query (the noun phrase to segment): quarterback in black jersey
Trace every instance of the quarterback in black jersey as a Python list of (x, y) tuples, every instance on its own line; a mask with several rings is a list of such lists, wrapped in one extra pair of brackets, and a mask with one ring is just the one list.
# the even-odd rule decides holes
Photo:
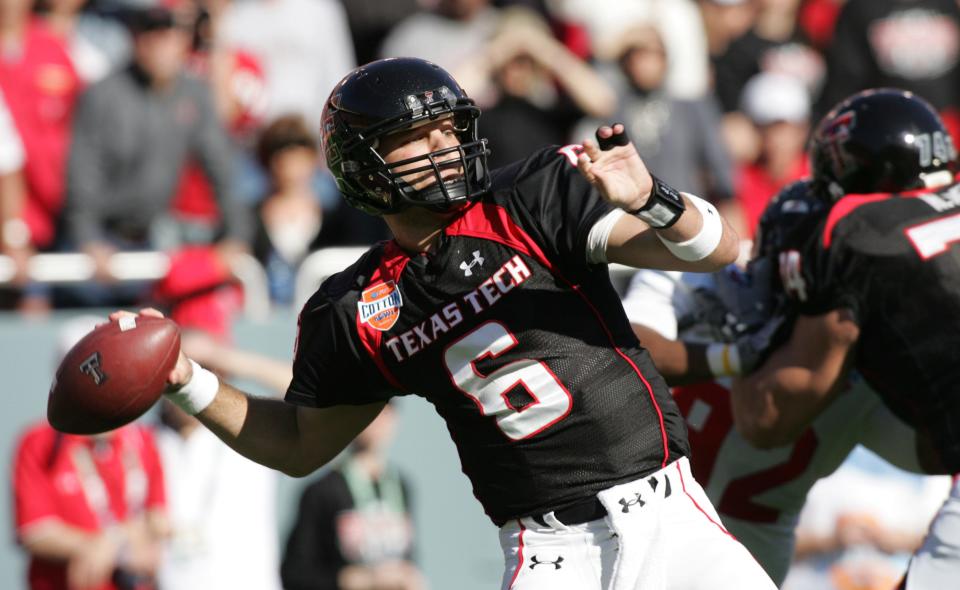
[(284, 402), (249, 398), (183, 357), (171, 376), (171, 396), (243, 455), (293, 475), (307, 475), (330, 460), (397, 395), (418, 394), (432, 403), (446, 422), (476, 496), (499, 529), (506, 562), (503, 589), (774, 588), (744, 547), (728, 534), (689, 469), (686, 431), (670, 393), (632, 332), (606, 270), (608, 261), (646, 268), (712, 271), (735, 259), (738, 239), (712, 206), (696, 197), (679, 193), (651, 176), (620, 125), (599, 128), (596, 142), (543, 149), (522, 162), (491, 172), (486, 167), (487, 144), (478, 134), (479, 111), (448, 72), (424, 60), (397, 57), (367, 64), (345, 77), (331, 93), (321, 122), (326, 161), (348, 203), (384, 218), (395, 238), (375, 246), (350, 267), (326, 281), (301, 311), (292, 380)]
[[(781, 286), (797, 315), (787, 339), (756, 372), (733, 385), (733, 410), (739, 431), (762, 448), (789, 443), (838, 395), (843, 395), (846, 371), (854, 367), (894, 413), (918, 432), (921, 465), (935, 473), (960, 473), (960, 246), (960, 185), (954, 179), (956, 153), (950, 137), (933, 108), (909, 92), (884, 89), (864, 91), (843, 101), (824, 118), (813, 137), (811, 153), (814, 175), (811, 190), (829, 205), (809, 214), (806, 229), (783, 236), (776, 256)], [(960, 579), (960, 489), (956, 484), (919, 552), (914, 556), (903, 585), (906, 589), (955, 587)]]

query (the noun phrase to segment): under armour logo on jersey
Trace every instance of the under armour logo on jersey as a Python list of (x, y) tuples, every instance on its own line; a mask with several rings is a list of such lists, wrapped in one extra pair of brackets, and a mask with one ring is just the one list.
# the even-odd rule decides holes
[(464, 276), (468, 277), (472, 276), (473, 272), (472, 270), (473, 266), (478, 265), (482, 266), (484, 262), (484, 258), (480, 255), (480, 251), (478, 250), (472, 252), (473, 258), (471, 262), (464, 261), (460, 263), (459, 268), (464, 271)]
[(637, 505), (642, 508), (646, 502), (641, 499), (641, 494), (636, 492), (635, 497), (636, 498), (631, 500), (626, 498), (622, 498), (618, 501), (622, 506), (622, 513), (629, 513), (631, 507)]
[(108, 376), (103, 372), (101, 364), (101, 357), (99, 352), (95, 352), (82, 362), (79, 368), (81, 372), (92, 377), (95, 384), (99, 386), (108, 379)]
[(561, 563), (565, 559), (561, 556), (557, 556), (556, 560), (552, 561), (548, 560), (540, 560), (536, 554), (530, 558), (532, 562), (529, 569), (533, 569), (539, 565), (553, 565), (556, 571), (557, 570), (561, 569)]

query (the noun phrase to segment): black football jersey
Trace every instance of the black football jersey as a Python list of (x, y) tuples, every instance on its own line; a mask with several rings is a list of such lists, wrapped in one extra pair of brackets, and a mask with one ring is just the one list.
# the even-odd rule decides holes
[(947, 468), (960, 471), (960, 245), (960, 184), (938, 191), (920, 191), (899, 195), (850, 195), (840, 200), (819, 218), (813, 231), (801, 233), (779, 253), (780, 282), (788, 295), (798, 306), (800, 313), (816, 315), (840, 308), (850, 308), (861, 331), (855, 352), (855, 367), (898, 416), (917, 428), (929, 431)]
[(490, 195), (467, 206), (445, 229), (437, 247), (428, 254), (408, 254), (392, 241), (375, 246), (351, 267), (325, 281), (301, 312), (294, 376), (285, 399), (293, 403), (319, 407), (368, 403), (414, 393), (430, 401), (446, 422), (476, 496), (495, 523), (561, 509), (613, 485), (641, 477), (688, 453), (685, 427), (667, 387), (633, 334), (605, 265), (590, 265), (586, 259), (587, 236), (592, 226), (612, 209), (575, 169), (575, 146), (543, 149), (525, 161), (494, 172)]

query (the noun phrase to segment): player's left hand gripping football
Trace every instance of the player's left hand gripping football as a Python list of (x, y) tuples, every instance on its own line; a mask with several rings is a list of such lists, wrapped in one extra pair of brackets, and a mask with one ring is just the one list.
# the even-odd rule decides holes
[(584, 150), (578, 158), (578, 169), (585, 178), (600, 191), (601, 195), (612, 204), (629, 211), (637, 210), (645, 204), (653, 188), (653, 182), (650, 174), (632, 143), (628, 139), (624, 125), (618, 123), (611, 126), (602, 126), (596, 131), (597, 141), (586, 139), (583, 143)]
[[(193, 374), (192, 366), (187, 358), (181, 349), (176, 363), (173, 369), (167, 378), (168, 384), (167, 392), (177, 391), (182, 387), (189, 382)], [(161, 318), (165, 317), (161, 312), (153, 308), (143, 308), (137, 314), (124, 310), (114, 312), (109, 315), (110, 321), (119, 321), (120, 317), (137, 315)]]

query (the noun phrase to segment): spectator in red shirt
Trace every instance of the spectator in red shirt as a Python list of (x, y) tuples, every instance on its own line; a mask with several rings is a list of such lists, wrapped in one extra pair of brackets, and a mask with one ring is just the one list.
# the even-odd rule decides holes
[[(30, 557), (28, 577), (30, 590), (146, 590), (154, 587), (150, 581), (159, 561), (160, 541), (166, 532), (164, 484), (156, 445), (150, 431), (140, 425), (129, 425), (108, 433), (89, 437), (61, 434), (44, 421), (29, 428), (20, 438), (14, 461), (13, 479), (16, 537)], [(91, 319), (81, 318), (85, 328), (78, 332), (75, 324), (67, 328), (76, 336), (68, 339), (71, 345), (92, 327)]]
[(62, 39), (51, 32), (40, 20), (30, 18), (31, 0), (6, 0), (0, 4), (0, 44), (4, 48), (0, 55), (0, 86), (23, 144), (26, 157), (23, 170), (27, 192), (22, 216), (30, 233), (30, 243), (35, 248), (45, 248), (53, 243), (56, 220), (61, 209), (64, 191), (65, 165), (73, 109), (81, 84)]
[(744, 239), (752, 239), (761, 215), (770, 199), (784, 186), (807, 175), (808, 169), (805, 146), (809, 128), (811, 101), (804, 83), (797, 79), (780, 74), (763, 73), (752, 78), (744, 88), (741, 107), (743, 111), (756, 127), (760, 138), (760, 156), (752, 163), (742, 166), (737, 173), (736, 197), (743, 215), (744, 224), (740, 236)]

